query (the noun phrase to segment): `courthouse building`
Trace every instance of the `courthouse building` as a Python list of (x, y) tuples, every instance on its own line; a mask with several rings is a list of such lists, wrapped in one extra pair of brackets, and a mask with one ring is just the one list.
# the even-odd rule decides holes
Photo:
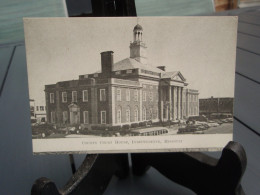
[(100, 125), (115, 126), (134, 123), (138, 123), (144, 121), (166, 121), (170, 120), (175, 121), (189, 117), (199, 115), (199, 111), (198, 90), (187, 89), (188, 84), (185, 78), (180, 71), (167, 72), (164, 66), (153, 67), (147, 63), (146, 49), (146, 45), (143, 40), (143, 28), (138, 23), (133, 30), (133, 40), (130, 44), (130, 57), (124, 59), (118, 62), (114, 63), (113, 58), (113, 51), (101, 52), (101, 71), (91, 74), (79, 75), (79, 80), (62, 81), (55, 84), (45, 86), (47, 117), (48, 123), (65, 124), (77, 124), (83, 126)]

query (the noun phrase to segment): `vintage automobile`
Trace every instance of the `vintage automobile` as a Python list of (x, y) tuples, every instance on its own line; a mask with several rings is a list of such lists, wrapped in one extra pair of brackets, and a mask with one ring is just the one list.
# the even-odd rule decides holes
[(128, 135), (131, 136), (155, 136), (159, 135), (168, 134), (169, 132), (170, 131), (166, 128), (164, 127), (157, 128), (159, 127), (151, 127), (153, 128), (138, 129), (130, 131), (132, 132)]
[(44, 124), (40, 124), (32, 126), (32, 138), (44, 138), (51, 135), (52, 134), (53, 134), (55, 129), (54, 128), (52, 125)]
[(186, 127), (180, 128), (178, 130), (177, 134), (204, 134), (204, 131), (202, 131), (207, 129), (207, 127), (206, 126), (202, 124), (203, 125), (197, 124), (193, 124), (195, 125), (187, 125)]

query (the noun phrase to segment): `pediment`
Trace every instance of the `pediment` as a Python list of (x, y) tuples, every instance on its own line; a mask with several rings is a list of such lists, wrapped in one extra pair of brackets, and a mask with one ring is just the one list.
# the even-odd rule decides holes
[(71, 104), (67, 106), (70, 108), (76, 107), (77, 109), (78, 105), (74, 103), (71, 103)]
[(171, 79), (172, 80), (178, 81), (185, 82), (186, 80), (182, 74), (180, 73), (182, 72), (178, 72), (178, 73), (172, 76)]

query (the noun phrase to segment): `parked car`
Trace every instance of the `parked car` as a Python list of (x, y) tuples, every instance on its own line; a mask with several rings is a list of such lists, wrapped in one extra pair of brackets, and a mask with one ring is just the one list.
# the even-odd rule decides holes
[(209, 121), (208, 124), (209, 127), (216, 127), (220, 125), (214, 121)]
[(44, 124), (37, 124), (39, 125), (32, 126), (32, 137), (35, 138), (44, 138), (54, 133), (54, 129), (52, 125)]
[(199, 116), (192, 116), (187, 119), (187, 122), (191, 121), (195, 121), (206, 122), (208, 121), (208, 118), (203, 115)]
[(233, 118), (228, 118), (226, 119), (227, 121), (232, 123), (233, 122)]
[(200, 134), (205, 133), (202, 131), (206, 129), (206, 127), (202, 125), (187, 125), (187, 126), (183, 128), (179, 128), (177, 134)]

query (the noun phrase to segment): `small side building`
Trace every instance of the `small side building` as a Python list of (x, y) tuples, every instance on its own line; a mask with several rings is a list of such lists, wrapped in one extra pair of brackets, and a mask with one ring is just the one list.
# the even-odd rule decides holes
[(232, 114), (233, 116), (233, 110), (234, 98), (232, 97), (213, 97), (209, 98), (199, 99), (199, 105), (200, 115), (203, 115), (201, 114), (208, 116), (212, 114), (219, 113), (228, 114)]

